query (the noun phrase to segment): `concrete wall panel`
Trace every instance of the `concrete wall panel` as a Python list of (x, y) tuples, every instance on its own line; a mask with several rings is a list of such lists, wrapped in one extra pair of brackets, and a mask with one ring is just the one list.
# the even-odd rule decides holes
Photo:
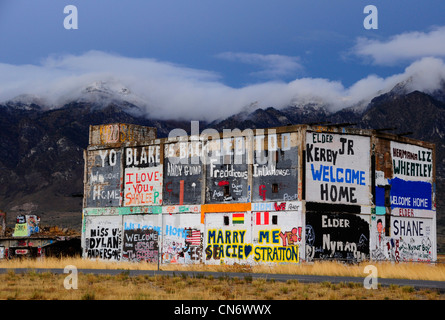
[(124, 186), (125, 186), (124, 193), (124, 206), (137, 206), (160, 205), (162, 204), (162, 197), (163, 175), (162, 164), (156, 167), (138, 168), (129, 168), (125, 169)]
[(156, 139), (156, 128), (133, 125), (134, 124), (124, 124), (117, 123), (113, 124), (109, 124), (90, 126), (89, 141), (89, 147), (119, 147), (123, 145), (131, 145), (142, 144), (147, 141)]
[(435, 231), (432, 219), (413, 218), (401, 217), (391, 217), (391, 236), (393, 240), (390, 242), (392, 251), (395, 253), (394, 257), (396, 261), (432, 261), (436, 256), (434, 243), (432, 238)]
[(163, 172), (163, 168), (161, 160), (161, 149), (159, 145), (125, 148), (124, 163), (124, 193), (123, 206), (137, 206), (162, 205)]
[(199, 141), (190, 142), (186, 141), (166, 144), (164, 154), (164, 184), (163, 203), (167, 205), (201, 204), (201, 193), (203, 177), (203, 171), (201, 157), (202, 147), (202, 143)]
[(304, 217), (301, 211), (254, 211), (252, 214), (252, 241), (254, 248), (253, 262), (258, 264), (263, 263), (271, 264), (282, 263), (299, 263), (300, 259), (304, 259), (304, 254), (301, 252), (304, 247)]
[(251, 232), (251, 212), (228, 212), (226, 213), (207, 213), (205, 219), (205, 231), (204, 235), (205, 259), (205, 264), (247, 264), (251, 263), (253, 250)]
[(133, 261), (137, 262), (142, 261), (154, 263), (158, 262), (160, 250), (162, 223), (162, 215), (147, 215), (128, 215), (123, 217), (123, 240), (122, 259), (125, 261)]
[(287, 201), (298, 200), (298, 151), (299, 147), (296, 133), (284, 133), (280, 134), (270, 134), (255, 137), (254, 148), (254, 160), (252, 172), (252, 201)]
[(104, 149), (102, 150), (89, 151), (87, 157), (85, 189), (85, 207), (116, 207), (120, 205), (121, 199), (121, 153), (120, 149)]
[(347, 214), (323, 212), (307, 212), (306, 217), (306, 258), (308, 261), (317, 260), (330, 260), (361, 261), (369, 259), (370, 220), (370, 215)]
[[(435, 231), (434, 220), (430, 218), (391, 217), (390, 226), (386, 225), (385, 219), (380, 216), (373, 216), (371, 223), (370, 240), (371, 260), (386, 260), (398, 262), (409, 261), (420, 261), (427, 262), (434, 261), (437, 257), (434, 242), (434, 237)], [(388, 227), (392, 231), (388, 237), (385, 232)]]
[(308, 201), (340, 204), (369, 205), (371, 204), (370, 158), (370, 138), (363, 136), (348, 135), (329, 133), (307, 132), (306, 139), (306, 200)]
[(248, 175), (247, 152), (248, 148), (246, 140), (243, 136), (236, 138), (227, 138), (209, 142), (206, 147), (206, 152), (208, 152), (208, 163), (206, 166), (206, 203), (241, 202), (250, 202), (249, 186), (248, 181)]
[(162, 256), (162, 263), (183, 264), (187, 264), (202, 263), (203, 243), (203, 226), (200, 221), (200, 214), (174, 212), (176, 214), (163, 214), (163, 229)]
[(84, 226), (85, 230), (82, 240), (83, 256), (87, 258), (106, 260), (120, 261), (122, 254), (122, 216), (85, 216)]

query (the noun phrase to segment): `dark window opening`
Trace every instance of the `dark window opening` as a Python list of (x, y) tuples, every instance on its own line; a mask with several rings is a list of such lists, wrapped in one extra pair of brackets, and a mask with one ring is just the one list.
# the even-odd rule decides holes
[(229, 197), (230, 195), (230, 193), (229, 186), (224, 186), (224, 195), (225, 197)]
[(390, 216), (391, 215), (387, 214), (385, 216), (385, 236), (389, 237), (390, 235), (390, 225), (391, 219), (390, 221)]
[(385, 186), (385, 205), (386, 207), (390, 207), (391, 205), (390, 196), (391, 186)]
[(272, 193), (278, 193), (278, 184), (274, 183), (273, 185), (272, 183)]
[(278, 216), (277, 215), (273, 215), (272, 218), (272, 223), (273, 225), (277, 225), (278, 223)]

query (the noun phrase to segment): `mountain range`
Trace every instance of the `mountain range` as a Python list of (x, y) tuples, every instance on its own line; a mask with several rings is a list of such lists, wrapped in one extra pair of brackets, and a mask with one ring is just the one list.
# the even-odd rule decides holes
[[(150, 118), (140, 112), (138, 97), (133, 96), (130, 89), (123, 87), (110, 87), (105, 83), (98, 82), (85, 87), (83, 97), (66, 103), (57, 108), (48, 108), (43, 100), (36, 96), (23, 95), (0, 104), (0, 144), (2, 152), (0, 159), (0, 210), (7, 212), (7, 225), (12, 226), (18, 213), (40, 215), (42, 224), (80, 229), (81, 223), (84, 165), (83, 152), (88, 145), (89, 126), (110, 123), (128, 123), (156, 127), (159, 137), (167, 137), (171, 129), (180, 128), (190, 132), (190, 121), (175, 119), (167, 120)], [(437, 216), (437, 235), (439, 252), (445, 252), (445, 208), (443, 199), (445, 178), (445, 81), (440, 89), (428, 93), (410, 89), (409, 79), (387, 92), (379, 94), (369, 102), (332, 112), (327, 105), (320, 103), (291, 104), (283, 108), (270, 107), (262, 108), (253, 103), (242, 111), (227, 118), (208, 122), (200, 120), (200, 128), (229, 129), (263, 128), (306, 123), (339, 124), (367, 129), (380, 129), (436, 144)]]

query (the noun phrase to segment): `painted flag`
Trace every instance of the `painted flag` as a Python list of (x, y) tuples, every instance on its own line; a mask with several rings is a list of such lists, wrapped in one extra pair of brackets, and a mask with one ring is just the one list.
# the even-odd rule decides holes
[(244, 224), (244, 213), (234, 213), (232, 216), (232, 220), (233, 224)]
[(199, 230), (193, 230), (189, 229), (187, 233), (186, 242), (187, 242), (191, 245), (195, 245), (199, 246), (201, 243), (201, 235)]
[(269, 225), (269, 212), (257, 212), (256, 215), (256, 225)]

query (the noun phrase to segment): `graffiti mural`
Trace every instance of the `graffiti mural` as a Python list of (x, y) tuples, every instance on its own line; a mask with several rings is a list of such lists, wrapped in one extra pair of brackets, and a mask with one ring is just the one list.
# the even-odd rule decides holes
[(162, 262), (165, 263), (193, 264), (202, 262), (202, 254), (203, 250), (202, 235), (200, 220), (200, 215), (196, 214), (178, 214), (176, 215), (164, 215), (163, 219), (164, 231), (162, 253)]
[(120, 205), (121, 197), (121, 193), (120, 189), (121, 185), (121, 151), (112, 149), (104, 149), (106, 150), (89, 151), (87, 162), (88, 160), (87, 180), (85, 186), (86, 207), (115, 207)]
[(389, 260), (397, 262), (406, 261), (420, 261), (429, 262), (433, 260), (433, 256), (432, 229), (433, 227), (431, 219), (414, 218), (406, 217), (391, 217), (391, 236), (385, 236), (385, 220), (378, 216), (373, 216), (371, 224), (371, 260)]
[(306, 216), (306, 258), (308, 261), (315, 260), (334, 260), (361, 261), (369, 259), (369, 245), (370, 233), (369, 216), (365, 215), (347, 214), (312, 212), (308, 212)]
[(390, 249), (395, 246), (387, 246), (389, 238), (385, 236), (386, 232), (386, 225), (385, 217), (380, 216), (372, 215), (371, 219), (370, 240), (370, 254), (372, 260), (384, 260), (388, 259), (392, 256), (395, 257), (395, 251), (392, 255)]
[(207, 158), (208, 163), (206, 166), (206, 203), (237, 202), (250, 202), (249, 198), (247, 154), (246, 139), (243, 137), (227, 138), (208, 142), (206, 146)]
[(317, 202), (363, 205), (370, 205), (369, 193), (370, 181), (369, 173), (370, 169), (370, 137), (325, 133), (311, 132), (307, 132), (306, 137), (307, 142), (306, 149), (306, 200)]
[(294, 227), (289, 231), (283, 231), (279, 229), (271, 230), (258, 230), (258, 245), (254, 245), (254, 255), (253, 259), (255, 262), (289, 263), (299, 263), (299, 248), (301, 244), (302, 236), (302, 227)]
[(406, 180), (417, 181), (432, 181), (433, 171), (433, 165), (432, 150), (418, 146), (391, 141), (391, 146), (394, 177)]
[(154, 145), (152, 146), (134, 148), (126, 148), (125, 155), (124, 191), (124, 206), (162, 205), (163, 170), (162, 164), (160, 164), (160, 145)]
[(124, 143), (130, 144), (134, 144), (138, 142), (142, 143), (144, 141), (156, 139), (156, 129), (154, 128), (130, 124), (114, 123), (115, 124), (94, 125), (90, 126), (89, 143), (90, 146), (95, 146), (99, 145), (104, 146), (113, 146), (120, 145)]
[(227, 213), (210, 213), (206, 214), (206, 218), (204, 238), (204, 249), (205, 262), (208, 264), (231, 264), (238, 263), (243, 264), (248, 263), (252, 254), (253, 250), (251, 235), (251, 214), (248, 212), (229, 212)]
[(238, 263), (243, 264), (265, 264), (288, 263), (300, 263), (300, 248), (304, 245), (303, 218), (301, 211), (257, 211), (252, 213), (246, 212), (214, 213), (206, 215), (205, 248), (204, 254), (206, 263), (211, 264), (221, 263), (226, 264)]
[(206, 260), (226, 260), (230, 259), (241, 260), (246, 260), (250, 255), (252, 251), (252, 245), (246, 237), (247, 231), (242, 229), (234, 230), (211, 229), (207, 231), (207, 246), (205, 252), (206, 256)]
[(104, 216), (99, 219), (94, 219), (95, 217), (85, 217), (84, 249), (84, 256), (88, 258), (94, 258), (106, 260), (112, 260), (117, 261), (121, 260), (122, 248), (122, 217), (112, 217)]
[(154, 263), (158, 261), (159, 253), (159, 234), (156, 230), (150, 229), (132, 229), (124, 231), (124, 235), (122, 255), (123, 260), (139, 262), (142, 261)]
[(201, 203), (201, 185), (203, 177), (202, 164), (201, 159), (202, 147), (200, 141), (192, 142), (181, 142), (166, 144), (164, 154), (164, 184), (163, 203), (167, 205), (173, 204), (177, 205), (190, 204), (197, 204)]
[(126, 169), (125, 174), (125, 193), (124, 206), (135, 206), (158, 205), (162, 204), (162, 166), (151, 168), (136, 168)]
[(420, 210), (435, 210), (435, 205), (433, 201), (432, 175), (433, 171), (432, 158), (432, 150), (417, 146), (399, 143), (391, 141), (391, 147), (393, 178), (387, 180), (387, 184), (390, 188), (390, 203), (392, 211), (397, 211), (403, 215), (413, 216), (413, 213)]
[(255, 136), (254, 149), (254, 159), (252, 177), (252, 201), (269, 201), (273, 200), (278, 201), (291, 200), (298, 200), (298, 146), (296, 133), (285, 133), (283, 134), (271, 134), (260, 136)]
[(39, 232), (40, 228), (39, 227), (40, 219), (41, 218), (35, 215), (20, 215), (16, 217), (16, 222), (13, 235), (15, 237), (26, 237)]
[[(252, 204), (253, 209), (262, 207), (270, 210), (268, 211), (260, 211), (252, 212), (252, 242), (254, 245), (253, 262), (257, 263), (298, 263), (300, 258), (304, 258), (304, 254), (302, 255), (300, 248), (304, 248), (304, 217), (301, 211), (301, 202), (281, 203), (262, 203)], [(288, 211), (285, 209), (291, 207), (299, 211)]]
[(396, 261), (431, 261), (433, 252), (431, 237), (432, 235), (432, 226), (431, 219), (410, 218), (404, 217), (391, 217), (391, 237), (397, 241), (398, 241), (398, 246), (399, 260), (395, 257)]
[(162, 225), (161, 220), (162, 218), (160, 214), (146, 214), (142, 215), (133, 215), (125, 216), (123, 220), (123, 238), (122, 259), (128, 261), (143, 261), (152, 263), (156, 263), (158, 261), (159, 255), (161, 236), (160, 238)]
[(392, 161), (393, 178), (388, 180), (390, 187), (390, 201), (391, 211), (393, 215), (391, 218), (390, 235), (386, 243), (388, 250), (387, 258), (394, 261), (431, 261), (433, 258), (433, 245), (432, 238), (435, 209), (433, 186), (433, 150), (422, 147), (390, 141)]

